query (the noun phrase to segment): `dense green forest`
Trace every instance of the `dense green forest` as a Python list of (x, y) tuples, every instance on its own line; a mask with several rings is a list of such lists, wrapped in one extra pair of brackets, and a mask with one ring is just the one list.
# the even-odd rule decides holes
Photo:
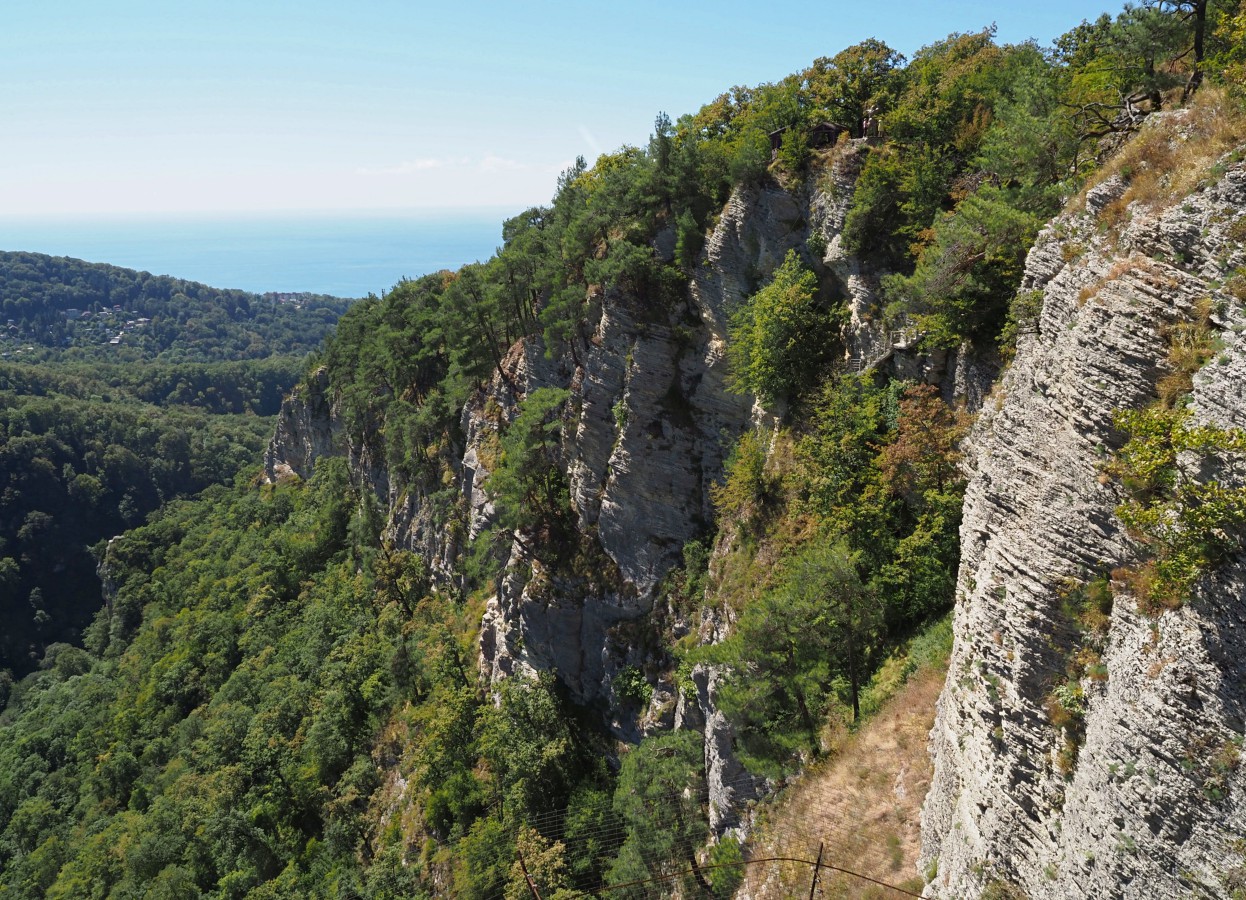
[(0, 251), (0, 351), (7, 359), (37, 347), (72, 348), (71, 358), (126, 361), (156, 357), (165, 362), (213, 362), (305, 353), (317, 346), (351, 301), (322, 295), (259, 295), (238, 290), (220, 289), (163, 275), (35, 253)]
[[(604, 710), (577, 707), (553, 673), (488, 689), (476, 673), (476, 635), (487, 598), (504, 572), (511, 536), (542, 550), (545, 564), (589, 584), (614, 577), (590, 535), (578, 533), (558, 455), (570, 392), (548, 387), (531, 393), (497, 438), (489, 487), (499, 515), (456, 559), (453, 583), (434, 580), (429, 563), (382, 540), (385, 510), (340, 458), (321, 459), (312, 478), (258, 487), (246, 478), (164, 506), (102, 554), (114, 593), (77, 645), (51, 645), (34, 673), (7, 685), (0, 735), (0, 897), (529, 897), (528, 876), (546, 898), (570, 899), (653, 878), (682, 896), (732, 896), (741, 849), (731, 838), (696, 856), (706, 839), (703, 751), (695, 731), (662, 732), (624, 749), (607, 734)], [(568, 169), (550, 205), (528, 210), (505, 223), (503, 248), (488, 262), (411, 281), (351, 306), (316, 356), (353, 440), (427, 501), (446, 530), (462, 530), (464, 513), (451, 462), (464, 443), (460, 412), (520, 338), (576, 360), (588, 350), (585, 320), (603, 289), (625, 298), (639, 321), (670, 322), (724, 201), (741, 184), (819, 185), (847, 147), (864, 157), (843, 234), (854, 252), (886, 273), (887, 318), (918, 330), (929, 349), (966, 345), (986, 359), (1006, 355), (1034, 305), (1015, 291), (1036, 230), (1091, 178), (1107, 152), (1155, 110), (1187, 103), (1215, 109), (1225, 149), (1246, 139), (1246, 3), (1152, 2), (1075, 27), (1049, 47), (997, 44), (991, 31), (948, 36), (905, 59), (877, 40), (851, 47), (777, 83), (732, 90), (676, 122), (660, 115), (650, 141)], [(885, 696), (880, 671), (911, 671), (947, 638), (963, 490), (957, 445), (968, 421), (931, 387), (835, 370), (843, 308), (819, 277), (819, 247), (807, 246), (764, 275), (730, 319), (733, 386), (783, 411), (776, 430), (741, 436), (715, 494), (715, 516), (663, 582), (655, 610), (690, 616), (706, 609), (735, 624), (724, 641), (705, 645), (656, 614), (651, 624), (679, 690), (703, 662), (725, 672), (719, 702), (738, 728), (737, 752), (752, 772), (779, 777), (820, 756), (828, 726), (852, 727)], [(34, 410), (8, 413), (8, 432), (39, 435), (39, 453), (10, 471), (118, 502), (141, 481), (111, 478), (107, 451), (39, 464), (56, 441), (77, 447), (89, 425), (57, 427), (104, 388), (79, 375), (57, 375), (45, 427)], [(154, 457), (193, 469), (198, 448), (221, 473), (245, 454), (178, 444), (174, 417), (166, 434), (147, 434)], [(844, 145), (814, 150), (803, 135), (824, 120), (848, 129)], [(633, 671), (618, 694), (643, 703), (659, 673)], [(265, 406), (242, 386), (222, 415)], [(669, 262), (653, 251), (660, 232), (675, 237)], [(635, 884), (608, 896), (652, 897), (654, 888)], [(169, 500), (153, 467), (146, 497)], [(57, 510), (17, 531), (57, 527)], [(116, 373), (118, 395), (147, 390)], [(175, 402), (176, 386), (155, 389), (154, 402)], [(773, 159), (769, 135), (784, 128)]]
[[(23, 674), (36, 663), (45, 645), (57, 641), (76, 641), (102, 601), (91, 545), (137, 524), (166, 500), (195, 493), (211, 484), (230, 483), (241, 468), (255, 465), (272, 429), (272, 418), (145, 403), (117, 389), (82, 399), (57, 392), (29, 393), (0, 389), (0, 605), (7, 622), (0, 644), (0, 663)], [(0, 369), (0, 380), (12, 374)]]
[(256, 464), (284, 395), (302, 374), (306, 354), (323, 340), (350, 301), (315, 296), (285, 302), (115, 267), (29, 253), (0, 252), (0, 562), (0, 609), (7, 623), (0, 640), (0, 668), (23, 674), (34, 667), (50, 642), (80, 642), (81, 631), (103, 602), (91, 546), (139, 523), (166, 500), (195, 493), (212, 484), (231, 483), (239, 469)]

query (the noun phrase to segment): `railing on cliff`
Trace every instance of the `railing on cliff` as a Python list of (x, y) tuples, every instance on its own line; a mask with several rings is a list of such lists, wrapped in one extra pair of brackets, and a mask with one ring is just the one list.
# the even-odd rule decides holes
[(897, 349), (905, 349), (914, 344), (919, 336), (915, 328), (907, 327), (889, 330), (884, 340), (862, 352), (850, 353), (831, 367), (837, 374), (860, 375), (867, 374), (875, 370), (893, 356)]

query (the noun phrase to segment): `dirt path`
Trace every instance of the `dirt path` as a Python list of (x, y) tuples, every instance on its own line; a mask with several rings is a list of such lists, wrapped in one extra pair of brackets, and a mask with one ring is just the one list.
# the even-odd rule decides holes
[[(926, 745), (945, 671), (928, 668), (915, 674), (872, 720), (844, 741), (834, 757), (803, 777), (767, 817), (759, 831), (753, 857), (768, 855), (815, 859), (822, 843), (823, 861), (919, 894), (924, 883), (916, 868), (920, 838), (920, 808), (930, 783), (932, 768)], [(772, 864), (751, 866), (743, 893), (753, 900), (808, 896), (813, 869), (809, 864)], [(906, 895), (847, 875), (823, 872), (815, 896), (826, 898), (892, 898)]]

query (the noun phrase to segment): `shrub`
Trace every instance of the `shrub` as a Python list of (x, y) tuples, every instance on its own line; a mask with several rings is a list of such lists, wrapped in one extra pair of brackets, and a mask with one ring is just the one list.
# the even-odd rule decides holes
[(770, 283), (734, 312), (730, 321), (730, 354), (734, 389), (755, 394), (765, 401), (770, 402), (798, 395), (814, 384), (831, 358), (832, 345), (828, 338), (833, 326), (832, 318), (819, 302), (817, 276), (803, 265), (795, 250), (791, 250), (774, 274)]
[(743, 516), (747, 518), (758, 511), (772, 493), (774, 485), (766, 472), (766, 451), (761, 437), (751, 430), (742, 434), (726, 463), (726, 476), (724, 482), (712, 488), (712, 498), (719, 514), (731, 517)]
[(911, 277), (891, 276), (883, 282), (889, 298), (917, 320), (928, 341), (937, 346), (952, 347), (966, 340), (985, 343), (998, 340), (1009, 312), (1009, 303), (1022, 277), (1026, 254), (1041, 224), (1038, 216), (1013, 207), (1005, 193), (986, 187), (962, 201), (954, 211), (937, 219), (931, 230), (932, 241), (922, 250), (916, 269)]
[(1198, 307), (1193, 321), (1177, 323), (1163, 330), (1169, 348), (1168, 361), (1170, 371), (1157, 382), (1157, 389), (1161, 402), (1170, 408), (1193, 389), (1193, 376), (1211, 357), (1216, 351), (1218, 346), (1216, 335), (1210, 324), (1211, 300), (1206, 298)]
[(622, 700), (632, 702), (642, 707), (647, 706), (653, 693), (653, 689), (646, 679), (643, 672), (638, 667), (630, 666), (620, 671), (613, 679), (613, 688), (616, 695)]
[(1043, 307), (1044, 293), (1040, 290), (1036, 291), (1019, 291), (1011, 301), (1004, 327), (999, 336), (1000, 345), (1003, 351), (1010, 352), (1015, 349), (1020, 334), (1036, 331)]
[[(1189, 472), (1233, 473), (1226, 461), (1246, 455), (1246, 431), (1189, 424), (1189, 410), (1156, 407), (1138, 411), (1122, 411), (1116, 415), (1115, 425), (1130, 436), (1108, 469), (1119, 478), (1131, 496), (1115, 510), (1130, 535), (1138, 541), (1148, 558), (1123, 574), (1145, 612), (1155, 613), (1184, 604), (1199, 577), (1240, 547), (1240, 529), (1246, 522), (1246, 486), (1229, 485), (1212, 476), (1198, 481)], [(1181, 455), (1190, 454), (1188, 462), (1178, 465)]]
[(569, 394), (565, 389), (541, 388), (532, 392), (522, 404), (519, 413), (501, 438), (502, 458), (487, 484), (496, 499), (500, 523), (509, 528), (528, 529), (542, 523), (558, 521), (569, 505), (565, 484), (555, 458), (563, 425), (559, 414)]

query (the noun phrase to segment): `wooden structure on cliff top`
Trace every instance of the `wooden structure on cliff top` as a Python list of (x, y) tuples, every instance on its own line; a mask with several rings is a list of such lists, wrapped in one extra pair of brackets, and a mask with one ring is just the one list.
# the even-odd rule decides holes
[[(834, 145), (838, 140), (840, 135), (849, 132), (848, 128), (838, 124), (827, 122), (822, 122), (809, 129), (806, 133), (807, 144), (811, 147), (820, 148)], [(784, 134), (790, 129), (787, 125), (769, 134), (772, 152), (777, 152), (780, 148)]]

